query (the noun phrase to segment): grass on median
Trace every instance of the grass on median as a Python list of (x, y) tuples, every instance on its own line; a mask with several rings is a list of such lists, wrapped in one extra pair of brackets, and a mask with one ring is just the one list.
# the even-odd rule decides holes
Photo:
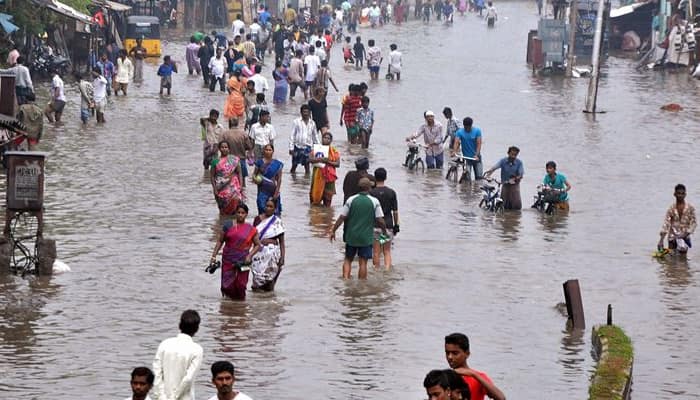
[(597, 331), (600, 338), (607, 340), (607, 357), (600, 360), (596, 369), (593, 381), (589, 389), (589, 400), (610, 399), (619, 399), (628, 378), (627, 374), (633, 361), (633, 347), (630, 338), (626, 335), (622, 329), (616, 326), (607, 326), (600, 326)]

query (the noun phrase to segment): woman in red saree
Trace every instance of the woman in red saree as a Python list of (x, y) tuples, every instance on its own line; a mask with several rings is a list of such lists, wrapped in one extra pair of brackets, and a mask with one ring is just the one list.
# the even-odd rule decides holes
[(221, 215), (233, 215), (237, 208), (238, 204), (245, 200), (241, 185), (243, 181), (239, 158), (234, 155), (230, 154), (229, 144), (225, 141), (221, 141), (218, 146), (219, 147), (220, 157), (212, 159), (210, 168), (210, 178), (215, 198), (220, 211)]
[(245, 222), (248, 212), (248, 207), (242, 203), (236, 207), (235, 222), (229, 220), (225, 222), (219, 234), (211, 259), (212, 263), (223, 245), (222, 259), (221, 288), (222, 295), (238, 300), (245, 300), (247, 283), (248, 282), (250, 265), (252, 258), (260, 249), (260, 242), (258, 233), (255, 227)]

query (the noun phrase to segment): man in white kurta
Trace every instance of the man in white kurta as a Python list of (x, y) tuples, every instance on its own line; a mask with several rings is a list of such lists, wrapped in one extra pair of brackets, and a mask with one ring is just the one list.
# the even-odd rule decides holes
[(194, 400), (194, 379), (202, 362), (203, 350), (201, 346), (193, 341), (193, 337), (199, 328), (200, 318), (197, 312), (193, 310), (187, 310), (181, 315), (180, 328), (181, 333), (174, 337), (164, 340), (159, 346), (153, 364), (153, 368), (155, 376), (155, 397), (159, 400)]

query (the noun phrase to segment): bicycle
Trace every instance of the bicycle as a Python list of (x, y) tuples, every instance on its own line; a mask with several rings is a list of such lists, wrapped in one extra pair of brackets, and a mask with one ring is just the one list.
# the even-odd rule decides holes
[(407, 142), (408, 149), (405, 160), (403, 166), (408, 167), (409, 170), (414, 170), (419, 171), (423, 173), (425, 170), (425, 164), (420, 154), (420, 145), (414, 140)]
[(38, 266), (39, 258), (37, 253), (38, 249), (38, 241), (41, 236), (41, 232), (38, 216), (34, 213), (21, 211), (15, 213), (12, 217), (9, 224), (10, 229), (7, 233), (12, 248), (10, 269), (12, 273), (21, 274), (22, 278), (29, 274), (38, 274)]
[(459, 183), (471, 180), (471, 172), (470, 172), (472, 168), (467, 161), (475, 161), (478, 159), (471, 157), (467, 157), (460, 155), (455, 155), (453, 159), (448, 162), (449, 167), (446, 175), (446, 179), (448, 180), (452, 179), (454, 183), (458, 183), (458, 172), (460, 165), (462, 172), (459, 178)]
[(551, 186), (545, 185), (537, 185), (537, 195), (534, 196), (535, 201), (531, 207), (536, 209), (541, 212), (543, 212), (548, 215), (553, 214), (556, 208), (556, 204), (560, 202), (560, 198), (561, 194), (565, 192), (565, 190), (552, 188)]
[[(480, 187), (483, 193), (482, 198), (479, 204), (479, 207), (497, 214), (502, 214), (504, 210), (503, 200), (500, 195), (501, 189), (501, 182), (500, 182), (494, 178), (485, 178), (486, 183)], [(487, 184), (495, 181), (496, 186)]]

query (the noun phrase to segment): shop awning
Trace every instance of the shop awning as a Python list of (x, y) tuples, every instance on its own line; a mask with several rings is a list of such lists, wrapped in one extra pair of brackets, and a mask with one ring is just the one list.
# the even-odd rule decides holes
[(0, 25), (5, 32), (9, 34), (19, 29), (19, 27), (12, 23), (13, 16), (8, 14), (2, 13), (0, 13)]
[(57, 0), (50, 0), (46, 6), (55, 12), (83, 23), (88, 25), (92, 24), (92, 18), (88, 15), (84, 14), (65, 4)]

